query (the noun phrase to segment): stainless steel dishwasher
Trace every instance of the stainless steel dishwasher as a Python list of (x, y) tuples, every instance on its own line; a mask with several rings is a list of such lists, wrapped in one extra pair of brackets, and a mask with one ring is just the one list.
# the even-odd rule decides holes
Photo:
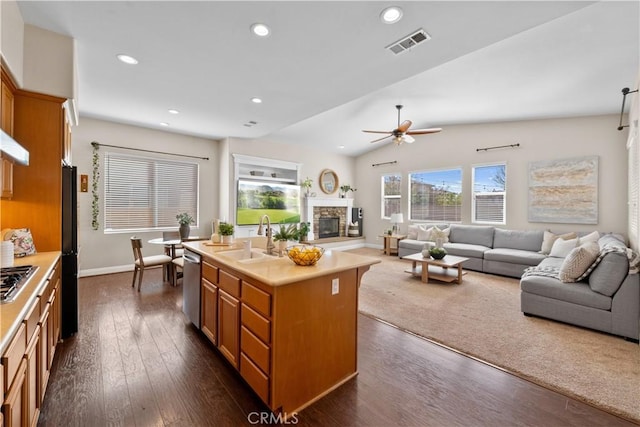
[(196, 327), (200, 328), (200, 302), (201, 298), (200, 294), (201, 264), (201, 259), (200, 255), (185, 249), (183, 256), (184, 260), (183, 277), (183, 311)]

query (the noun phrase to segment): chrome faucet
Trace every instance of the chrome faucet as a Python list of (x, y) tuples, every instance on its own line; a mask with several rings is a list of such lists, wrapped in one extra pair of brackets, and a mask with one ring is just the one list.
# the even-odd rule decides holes
[(263, 222), (266, 217), (267, 225), (266, 235), (267, 239), (266, 250), (266, 254), (271, 255), (276, 255), (274, 252), (275, 245), (273, 241), (272, 236), (273, 230), (272, 230), (269, 217), (266, 214), (261, 217), (257, 233), (259, 235), (263, 235)]

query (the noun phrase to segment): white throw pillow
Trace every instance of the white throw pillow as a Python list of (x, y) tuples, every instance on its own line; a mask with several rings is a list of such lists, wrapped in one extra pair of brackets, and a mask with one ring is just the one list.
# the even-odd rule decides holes
[(431, 236), (432, 236), (433, 227), (431, 227), (427, 229), (419, 228), (417, 235), (417, 240), (422, 241), (429, 241), (433, 240)]
[(593, 232), (579, 238), (578, 243), (579, 246), (591, 242), (598, 242), (600, 236), (598, 231), (593, 231)]
[(583, 275), (585, 272), (593, 263), (600, 254), (600, 249), (597, 242), (588, 242), (585, 244), (577, 247), (571, 250), (564, 260), (560, 268), (559, 277), (562, 282), (576, 282), (576, 279)]
[(431, 236), (431, 240), (436, 241), (436, 239), (441, 238), (442, 238), (442, 243), (446, 243), (449, 242), (450, 228), (446, 228), (442, 230), (441, 230), (436, 226), (437, 227), (433, 227), (432, 235)]
[(407, 239), (409, 239), (416, 240), (418, 237), (418, 233), (420, 229), (420, 226), (418, 225), (410, 225), (408, 228)]
[(552, 257), (564, 258), (577, 246), (578, 238), (566, 240), (559, 238), (554, 242), (549, 255)]
[(572, 232), (567, 233), (560, 235), (558, 235), (552, 232), (545, 230), (544, 233), (543, 240), (540, 252), (546, 255), (549, 255), (553, 246), (554, 242), (559, 238), (566, 240), (571, 239), (577, 238), (576, 233)]

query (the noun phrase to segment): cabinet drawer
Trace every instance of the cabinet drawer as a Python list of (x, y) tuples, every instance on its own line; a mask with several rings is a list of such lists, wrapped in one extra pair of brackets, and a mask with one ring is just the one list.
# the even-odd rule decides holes
[(269, 379), (245, 354), (241, 353), (241, 357), (240, 372), (242, 376), (262, 400), (268, 405), (269, 403)]
[(26, 325), (21, 324), (16, 334), (7, 348), (2, 358), (1, 362), (4, 369), (5, 385), (5, 393), (8, 390), (17, 372), (26, 350)]
[(261, 290), (247, 282), (243, 281), (242, 284), (242, 298), (243, 302), (248, 304), (257, 311), (265, 316), (270, 317), (271, 315), (271, 295)]
[(271, 335), (271, 322), (243, 303), (241, 309), (241, 323), (245, 326), (265, 343), (269, 344)]
[(216, 267), (204, 261), (202, 263), (202, 277), (206, 279), (211, 283), (214, 284), (218, 284), (218, 267)]
[(241, 329), (241, 351), (249, 357), (262, 371), (268, 375), (270, 371), (270, 348), (266, 345), (257, 337), (249, 331), (246, 327), (242, 326)]
[(26, 337), (27, 341), (31, 340), (32, 335), (36, 330), (40, 316), (40, 298), (36, 298), (36, 300), (33, 304), (30, 310), (25, 317), (24, 323), (26, 324)]
[(223, 270), (219, 270), (219, 287), (228, 293), (236, 298), (240, 298), (240, 279), (228, 273)]

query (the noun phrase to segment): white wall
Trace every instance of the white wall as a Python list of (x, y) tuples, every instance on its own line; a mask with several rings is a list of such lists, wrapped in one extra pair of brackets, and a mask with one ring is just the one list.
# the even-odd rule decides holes
[[(519, 229), (587, 230), (611, 231), (627, 235), (627, 171), (626, 132), (617, 131), (619, 115), (468, 125), (446, 126), (441, 133), (416, 137), (416, 143), (399, 146), (388, 144), (375, 151), (359, 156), (356, 161), (356, 179), (358, 203), (364, 210), (364, 228), (367, 244), (380, 244), (376, 236), (389, 227), (389, 222), (380, 218), (380, 180), (383, 173), (401, 172), (403, 179), (403, 211), (406, 220), (401, 229), (407, 231), (408, 205), (408, 173), (414, 171), (455, 167), (463, 167), (463, 208), (462, 223), (471, 224), (471, 166), (497, 162), (507, 162), (507, 222), (504, 228)], [(577, 157), (590, 155), (599, 155), (599, 220), (597, 225), (534, 223), (528, 222), (528, 163), (535, 161)], [(519, 143), (520, 147), (477, 152), (476, 148), (506, 145)], [(372, 164), (397, 160), (395, 165), (372, 167)]]
[[(78, 175), (85, 174), (89, 175), (89, 191), (85, 193), (78, 192), (79, 216), (78, 226), (79, 240), (79, 269), (82, 275), (111, 272), (133, 267), (133, 256), (129, 238), (133, 233), (111, 234), (103, 234), (103, 180), (99, 183), (101, 212), (99, 217), (100, 229), (96, 231), (91, 228), (91, 216), (92, 140), (104, 144), (121, 146), (204, 157), (209, 157), (209, 161), (192, 159), (200, 164), (200, 227), (192, 226), (191, 235), (211, 236), (211, 221), (216, 215), (219, 180), (217, 164), (218, 160), (218, 141), (204, 139), (110, 122), (85, 117), (81, 117), (79, 126), (73, 128), (72, 141), (73, 164), (78, 167)], [(147, 240), (161, 236), (161, 231), (151, 233), (136, 233), (143, 241), (145, 255), (162, 253), (162, 246), (145, 244)], [(101, 154), (108, 150), (121, 151), (106, 147), (100, 147)], [(126, 150), (127, 153), (144, 155), (145, 153)], [(101, 161), (101, 177), (104, 177), (103, 165)], [(170, 159), (181, 159), (170, 155)]]
[(8, 68), (18, 87), (21, 87), (23, 83), (23, 63), (24, 23), (16, 1), (12, 0), (2, 0), (0, 3), (0, 50), (3, 62)]

